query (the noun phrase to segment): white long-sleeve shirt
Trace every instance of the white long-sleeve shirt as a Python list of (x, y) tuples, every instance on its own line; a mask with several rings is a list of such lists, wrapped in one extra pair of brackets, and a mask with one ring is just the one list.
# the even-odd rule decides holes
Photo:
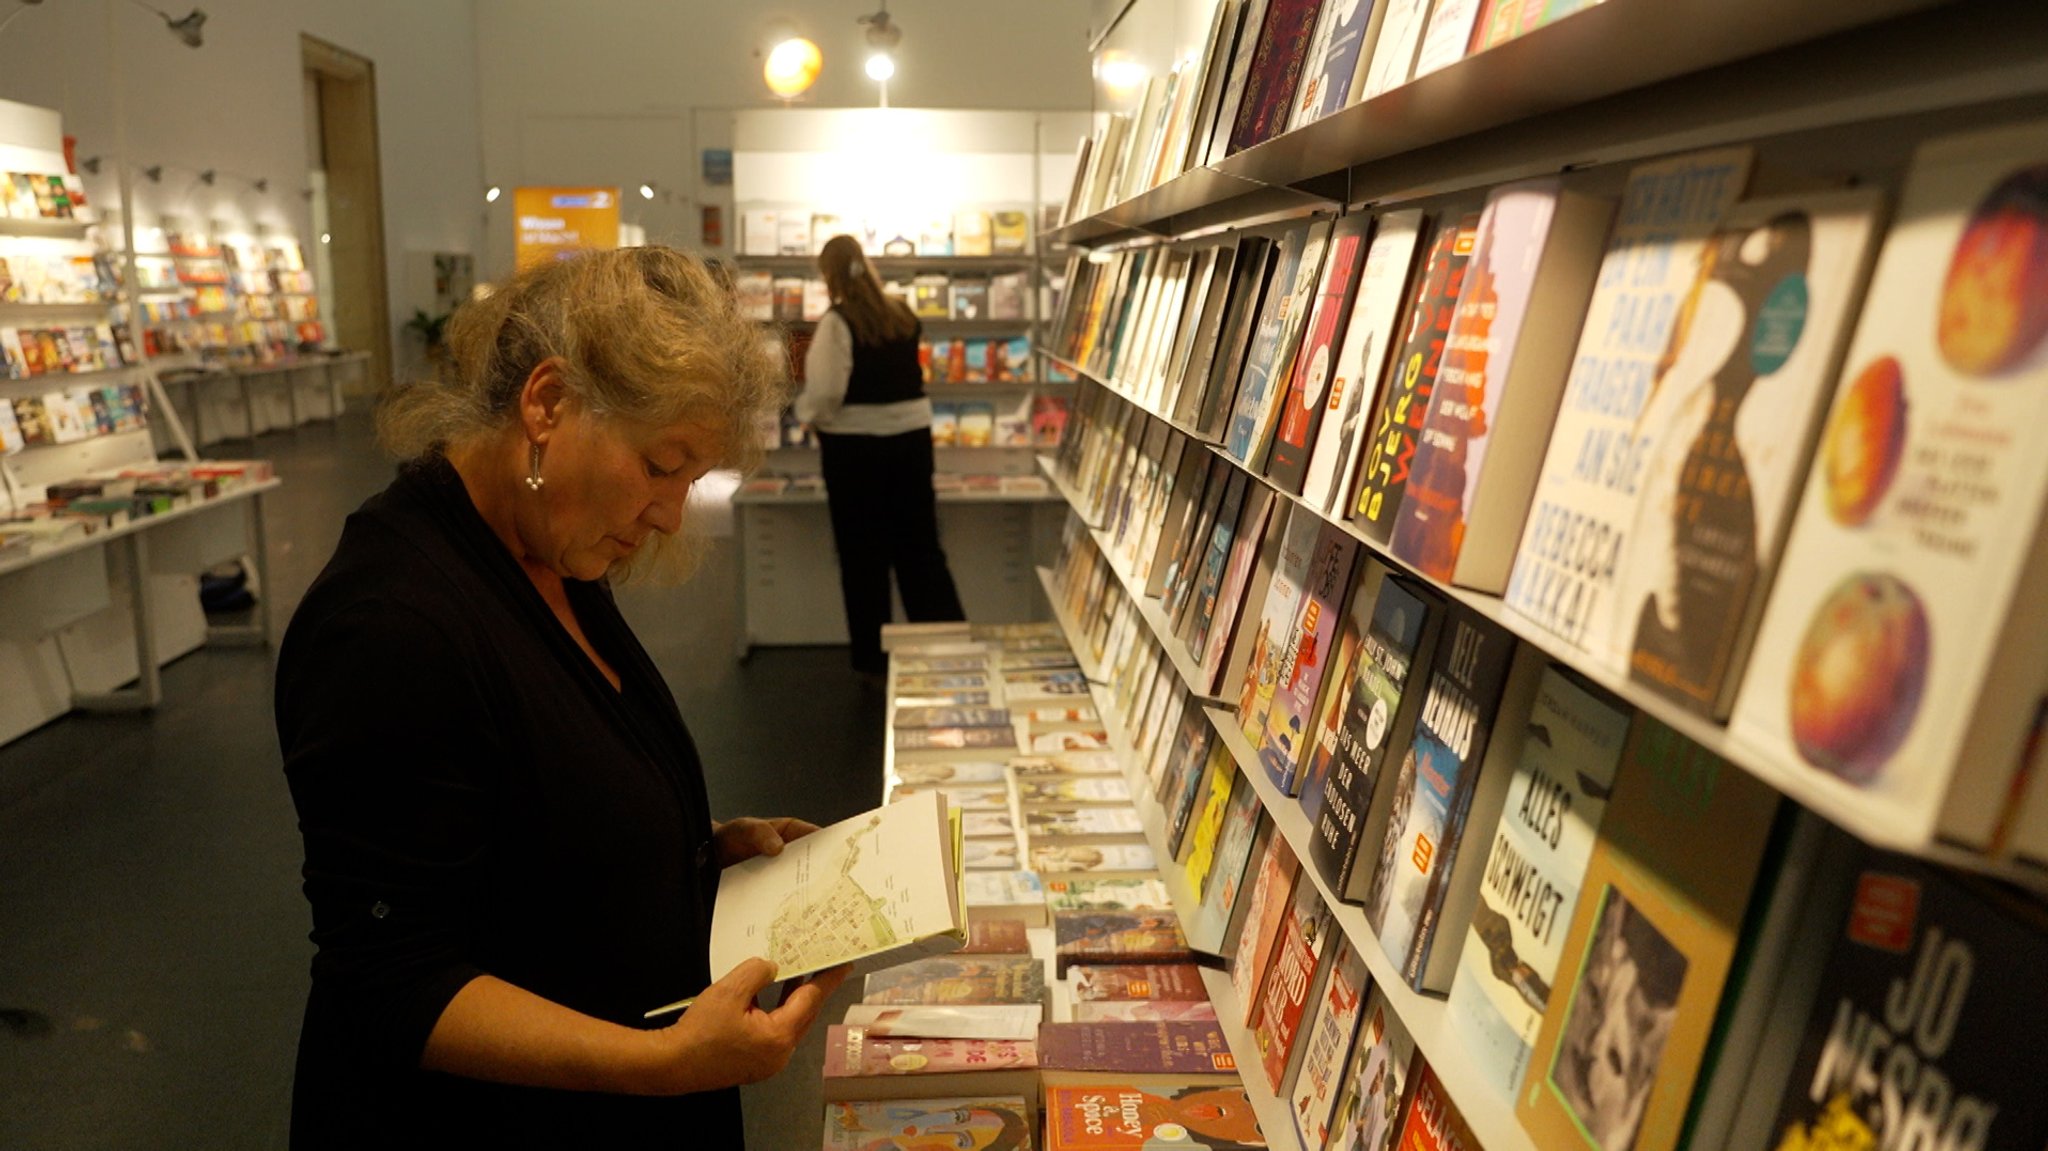
[(882, 404), (844, 404), (853, 364), (853, 339), (849, 326), (837, 312), (828, 312), (820, 319), (805, 358), (805, 387), (794, 403), (797, 418), (828, 434), (882, 436), (893, 435), (931, 426), (932, 406), (928, 397)]

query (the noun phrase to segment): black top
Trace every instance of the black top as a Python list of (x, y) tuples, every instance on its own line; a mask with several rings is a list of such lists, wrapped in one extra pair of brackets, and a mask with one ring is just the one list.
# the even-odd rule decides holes
[(594, 1017), (642, 1027), (641, 1013), (707, 986), (709, 925), (717, 878), (702, 766), (665, 683), (601, 583), (567, 581), (568, 597), (588, 639), (623, 681), (614, 692), (477, 512), (453, 467), (438, 459), (408, 468), (348, 519), (338, 549), (295, 613), (280, 653), (275, 706), (285, 768), (305, 844), (304, 890), (312, 906), (315, 955), (294, 1088), (292, 1147), (492, 1146), (739, 1147), (742, 1140), (737, 1090), (661, 1100), (510, 1087), (418, 1070), (425, 1041), (451, 997), (482, 972)]
[(920, 322), (909, 337), (875, 344), (862, 344), (848, 323), (852, 358), (844, 404), (887, 404), (923, 398), (923, 371), (919, 359), (919, 347), (922, 330)]

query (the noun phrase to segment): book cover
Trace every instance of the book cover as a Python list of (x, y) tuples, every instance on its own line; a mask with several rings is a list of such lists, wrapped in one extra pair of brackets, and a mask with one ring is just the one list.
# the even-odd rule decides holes
[(1148, 1023), (1048, 1023), (1041, 1026), (1037, 1042), (1041, 1068), (1049, 1072), (1092, 1072), (1122, 1075), (1167, 1075), (1182, 1076), (1225, 1075), (1235, 1081), (1237, 1066), (1221, 1030), (1214, 1022), (1190, 1021)]
[[(1256, 237), (1256, 245), (1244, 241), (1219, 247), (1210, 269), (1208, 284), (1202, 294), (1201, 307), (1194, 319), (1194, 330), (1181, 371), (1174, 403), (1168, 413), (1178, 426), (1190, 427), (1199, 424), (1203, 406), (1207, 400), (1212, 378), (1211, 373), (1220, 349), (1227, 347), (1223, 342), (1224, 329), (1228, 325), (1234, 293), (1240, 291), (1244, 267), (1254, 251), (1263, 252), (1266, 240)], [(1239, 298), (1234, 306), (1243, 308), (1243, 301)]]
[(1359, 99), (1367, 101), (1410, 80), (1431, 0), (1384, 0), (1386, 8)]
[(1387, 569), (1369, 555), (1362, 559), (1337, 632), (1337, 641), (1322, 678), (1323, 682), (1303, 763), (1296, 777), (1296, 798), (1311, 829), (1320, 817), (1326, 781), (1335, 758), (1370, 617)]
[(1214, 860), (1216, 843), (1222, 829), (1225, 810), (1235, 789), (1249, 791), (1248, 787), (1240, 788), (1234, 763), (1212, 757), (1210, 770), (1205, 772), (1195, 806), (1198, 813), (1192, 821), (1183, 868), (1189, 889), (1198, 900)]
[(1583, 650), (1601, 666), (1620, 669), (1619, 615), (1612, 592), (1622, 559), (1636, 547), (1628, 532), (1655, 430), (1644, 425), (1664, 358), (1673, 347), (1710, 236), (1745, 187), (1753, 155), (1747, 146), (1694, 153), (1638, 166), (1631, 171), (1588, 310), (1505, 594), (1508, 609)]
[(1197, 686), (1211, 692), (1219, 690), (1237, 668), (1235, 660), (1245, 641), (1241, 634), (1256, 596), (1264, 593), (1254, 588), (1256, 571), (1267, 543), (1269, 520), (1282, 501), (1264, 485), (1252, 485), (1215, 599), (1202, 601), (1194, 637), (1200, 644), (1190, 643), (1190, 650), (1199, 656), (1201, 671)]
[(863, 986), (862, 1003), (892, 1005), (1041, 1004), (1046, 992), (1044, 962), (1031, 956), (928, 957), (869, 974)]
[(1389, 1005), (1383, 991), (1375, 985), (1362, 1004), (1358, 1033), (1345, 1069), (1342, 1087), (1333, 1113), (1327, 1151), (1392, 1151), (1411, 1075), (1419, 1061), (1411, 1035)]
[(2048, 920), (2037, 906), (2025, 906), (1911, 858), (1872, 853), (1857, 875), (1847, 922), (1839, 929), (1774, 1126), (1780, 1151), (1814, 1151), (1834, 1147), (1973, 1147), (1988, 1151), (2040, 1147), (2048, 1140), (2048, 1102), (2031, 1055), (2036, 1043), (2032, 1023), (2048, 1012), (2037, 960), (2048, 951)]
[(895, 734), (895, 749), (900, 752), (963, 750), (1016, 750), (1016, 732), (1012, 727), (937, 727), (933, 728), (898, 728)]
[(970, 728), (983, 727), (1007, 729), (1011, 726), (1011, 714), (1006, 708), (984, 707), (897, 707), (892, 721), (898, 729), (941, 728), (949, 727)]
[(1310, 730), (1324, 674), (1339, 627), (1357, 556), (1357, 541), (1335, 525), (1303, 512), (1298, 516), (1320, 524), (1310, 565), (1299, 599), (1299, 609), (1277, 653), (1273, 691), (1256, 744), (1262, 767), (1287, 795), (1297, 791), (1297, 774), (1314, 733)]
[(1301, 492), (1304, 502), (1324, 514), (1343, 516), (1355, 485), (1358, 458), (1368, 438), (1370, 418), (1377, 412), (1378, 391), (1407, 292), (1426, 217), (1421, 211), (1405, 210), (1380, 216), (1356, 288), (1350, 317), (1345, 324), (1342, 344), (1333, 368), (1328, 394)]
[(889, 1036), (907, 1038), (993, 1040), (1035, 1043), (1037, 1031), (1046, 1016), (1044, 1003), (1019, 1004), (905, 1005), (856, 1003), (846, 1006), (843, 1025), (862, 1028), (869, 1037)]
[(1297, 883), (1271, 961), (1273, 969), (1264, 982), (1253, 1030), (1267, 1084), (1276, 1094), (1281, 1092), (1311, 994), (1317, 989), (1322, 962), (1335, 923), (1314, 883)]
[(2048, 120), (1930, 141), (1919, 149), (1908, 171), (1896, 222), (1883, 248), (1769, 601), (1734, 715), (1734, 727), (1780, 761), (1796, 766), (1829, 808), (1858, 815), (1905, 841), (1935, 840), (1982, 849), (1993, 842), (2017, 799), (2015, 785), (2045, 686), (2037, 638), (2048, 625), (2048, 606), (2035, 591), (2048, 568), (2044, 513), (2048, 498), (2048, 459), (2014, 430), (2035, 427), (2048, 411), (2048, 327), (2038, 307), (2048, 216)]
[(1478, 228), (1478, 212), (1446, 217), (1438, 226), (1424, 268), (1416, 281), (1399, 346), (1394, 353), (1377, 411), (1371, 418), (1367, 442), (1360, 461), (1361, 475), (1350, 517), (1373, 542), (1387, 542), (1411, 472), (1416, 448), (1443, 359), (1446, 342)]
[(1044, 902), (1049, 911), (1120, 910), (1172, 910), (1171, 899), (1164, 884), (1156, 878), (1069, 878), (1047, 881), (1044, 885)]
[(1490, 193), (1445, 344), (1444, 355), (1389, 544), (1394, 555), (1434, 579), (1498, 594), (1505, 585), (1593, 285), (1614, 207), (1613, 201), (1568, 191), (1555, 179), (1507, 185)]
[(1380, 841), (1372, 814), (1392, 809), (1379, 798), (1391, 772), (1390, 755), (1407, 744), (1421, 702), (1420, 679), (1433, 649), (1439, 611), (1434, 595), (1395, 578), (1382, 580), (1357, 662), (1350, 699), (1339, 735), (1336, 753), (1323, 786), (1311, 844), (1311, 862), (1336, 894), (1347, 900), (1362, 899), (1377, 866)]
[[(1213, 1004), (1207, 1001), (1149, 1000), (1100, 1000), (1076, 1002), (1071, 1007), (1072, 1022), (1115, 1023), (1212, 1022), (1219, 1018)], [(1085, 967), (1074, 970), (1086, 971)]]
[(1024, 1098), (1015, 1095), (980, 1098), (894, 1099), (867, 1101), (835, 1101), (824, 1105), (823, 1151), (908, 1151), (940, 1145), (1027, 1151), (1033, 1146), (1031, 1113)]
[(993, 919), (971, 921), (968, 925), (968, 942), (955, 953), (960, 955), (977, 954), (1020, 955), (1029, 953), (1030, 947), (1024, 922), (1015, 920)]
[(1223, 75), (1224, 82), (1216, 98), (1213, 114), (1204, 113), (1209, 125), (1208, 139), (1194, 141), (1192, 163), (1214, 164), (1229, 154), (1231, 138), (1244, 102), (1243, 98), (1259, 43), (1270, 0), (1244, 0), (1239, 7), (1236, 35), (1232, 39), (1229, 64)]
[(1015, 792), (1020, 804), (1127, 806), (1133, 801), (1129, 784), (1121, 776), (1061, 776), (1013, 777)]
[(1161, 1147), (1185, 1148), (1189, 1151), (1249, 1151), (1269, 1146), (1258, 1128), (1256, 1116), (1242, 1084), (1221, 1084), (1209, 1078), (1181, 1087), (1098, 1084), (1047, 1087), (1045, 1096), (1046, 1136), (1045, 1151), (1141, 1151)]
[(1286, 129), (1296, 92), (1308, 63), (1308, 54), (1323, 0), (1269, 0), (1229, 140), (1228, 153), (1238, 152), (1276, 136)]
[(1076, 969), (1072, 976), (1070, 992), (1075, 1002), (1130, 1000), (1157, 1000), (1187, 1002), (1208, 1002), (1208, 995), (1198, 968), (1189, 964), (1089, 965)]
[(1326, 0), (1309, 56), (1310, 66), (1298, 91), (1287, 129), (1295, 130), (1328, 116), (1348, 105), (1361, 77), (1363, 63), (1377, 30), (1373, 16), (1383, 13), (1383, 5), (1371, 0)]
[(1371, 225), (1371, 217), (1361, 214), (1340, 218), (1333, 231), (1321, 276), (1321, 284), (1307, 318), (1303, 343), (1288, 377), (1266, 473), (1275, 486), (1290, 494), (1301, 494), (1307, 476), (1310, 452), (1325, 408), (1325, 397), (1343, 341), (1367, 248), (1366, 241)]
[(1200, 951), (1220, 954), (1245, 883), (1264, 810), (1254, 789), (1241, 779), (1226, 806), (1213, 862), (1202, 885), (1195, 889), (1199, 903), (1187, 920), (1190, 943)]
[(1418, 983), (1431, 937), (1441, 880), (1460, 839), (1466, 814), (1500, 710), (1516, 648), (1515, 637), (1462, 604), (1450, 604), (1441, 630), (1411, 741), (1393, 780), (1388, 824), (1365, 911), (1382, 944), (1412, 984)]
[(962, 833), (965, 838), (1014, 838), (1016, 831), (1015, 822), (1008, 811), (962, 811), (961, 816)]
[(1629, 709), (1555, 665), (1544, 672), (1503, 815), (1496, 828), (1446, 1014), (1479, 1073), (1508, 1098), (1519, 1088), (1559, 965), (1564, 940), (1607, 805), (1630, 720)]
[(1292, 1089), (1290, 1110), (1303, 1147), (1324, 1148), (1330, 1140), (1337, 1101), (1342, 1089), (1342, 1079), (1357, 1032), (1360, 1010), (1369, 980), (1366, 965), (1350, 940), (1339, 934), (1328, 974), (1304, 1039), (1301, 1060)]
[(1237, 1022), (1249, 1024), (1258, 1006), (1271, 955), (1296, 887), (1299, 869), (1297, 858), (1283, 835), (1269, 835), (1265, 852), (1259, 857), (1257, 874), (1246, 896), (1248, 903), (1230, 961), (1230, 973), (1237, 1002), (1243, 1007), (1245, 1018)]
[(1325, 221), (1296, 229), (1283, 238), (1270, 287), (1245, 357), (1224, 440), (1226, 451), (1249, 469), (1263, 470), (1309, 311), (1315, 301), (1321, 268), (1332, 226)]
[(1247, 477), (1234, 472), (1219, 486), (1212, 486), (1215, 496), (1213, 502), (1206, 499), (1197, 521), (1198, 532), (1190, 540), (1190, 565), (1186, 575), (1176, 581), (1175, 594), (1165, 605), (1179, 633), (1183, 617), (1190, 621), (1185, 642), (1190, 655), (1201, 655), (1204, 644), (1193, 642), (1198, 638), (1205, 640), (1209, 623), (1214, 620), (1216, 600), (1222, 595), (1250, 482)]
[(1483, 0), (1433, 0), (1426, 26), (1419, 44), (1411, 79), (1418, 79), (1463, 58), (1473, 42), (1476, 22)]
[(1397, 1144), (1401, 1151), (1482, 1151), (1481, 1146), (1461, 1114), (1445, 1092), (1434, 1068), (1419, 1059)]
[(1066, 841), (1033, 843), (1028, 853), (1029, 867), (1043, 876), (1091, 875), (1109, 877), (1154, 877), (1158, 863), (1149, 847), (1143, 844), (1103, 843), (1081, 843)]
[(970, 926), (989, 918), (1014, 919), (1028, 925), (1040, 925), (1045, 922), (1047, 911), (1047, 892), (1045, 884), (1035, 872), (1019, 870), (1006, 872), (974, 872), (963, 875), (963, 890)]
[(1191, 962), (1192, 956), (1174, 913), (1156, 911), (1064, 912), (1053, 916), (1056, 974), (1063, 979), (1072, 966), (1097, 963), (1124, 965), (1136, 963), (1166, 964)]
[(1285, 280), (1275, 274), (1282, 257), (1282, 247), (1261, 236), (1239, 241), (1236, 273), (1216, 351), (1210, 362), (1210, 374), (1194, 419), (1196, 430), (1206, 439), (1221, 438), (1229, 427), (1243, 380), (1247, 355), (1264, 314), (1270, 305), (1277, 307), (1274, 298), (1287, 292), (1295, 275), (1291, 262)]
[(865, 1027), (829, 1025), (824, 1050), (823, 1076), (826, 1080), (877, 1077), (921, 1078), (942, 1074), (1033, 1069), (1040, 1065), (1036, 1040), (931, 1039), (870, 1034)]
[[(1180, 761), (1179, 769), (1164, 780), (1162, 805), (1165, 815), (1169, 849), (1177, 859), (1187, 859), (1189, 853), (1182, 851), (1197, 814), (1207, 814), (1203, 800), (1208, 789), (1204, 786), (1214, 774), (1234, 772), (1234, 765), (1227, 748), (1209, 732), (1196, 732), (1204, 752), (1199, 756), (1191, 755)], [(1204, 730), (1210, 726), (1198, 709), (1195, 719)]]
[(1281, 646), (1287, 642), (1294, 623), (1303, 588), (1309, 579), (1324, 521), (1300, 508), (1285, 508), (1289, 515), (1277, 541), (1276, 559), (1255, 632), (1250, 637), (1249, 658), (1237, 692), (1236, 720), (1248, 739), (1256, 742), (1261, 736), (1277, 683)]
[(1660, 374), (1644, 423), (1664, 429), (1653, 439), (1615, 593), (1631, 678), (1710, 718), (1725, 718), (1791, 515), (1821, 410), (1838, 372), (1849, 325), (1861, 300), (1881, 194), (1864, 191), (1750, 201), (1736, 206), (1707, 244), (1693, 292), (1700, 301), (1675, 337), (1670, 367)]
[(1517, 1119), (1540, 1143), (1565, 1148), (1664, 1151), (1681, 1146), (1695, 1080), (1714, 1031), (1725, 982), (1736, 957), (1746, 912), (1781, 800), (1769, 787), (1645, 715), (1638, 715), (1630, 732), (1609, 804), (1562, 950), (1564, 958), (1516, 1106)]
[(1025, 809), (1021, 814), (1025, 832), (1034, 842), (1044, 840), (1105, 840), (1135, 839), (1143, 834), (1143, 822), (1134, 808), (1120, 807), (1042, 806)]

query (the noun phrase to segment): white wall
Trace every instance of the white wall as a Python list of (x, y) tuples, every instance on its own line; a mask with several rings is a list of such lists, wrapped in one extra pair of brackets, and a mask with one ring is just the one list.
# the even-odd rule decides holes
[[(720, 201), (718, 190), (699, 187), (698, 149), (731, 145), (731, 110), (780, 106), (761, 82), (762, 55), (771, 43), (793, 33), (817, 42), (826, 60), (819, 80), (798, 106), (820, 108), (874, 106), (878, 89), (861, 71), (867, 52), (855, 16), (880, 7), (879, 0), (582, 0), (488, 0), (477, 7), (486, 184), (599, 184), (625, 188), (627, 218), (646, 226), (650, 240), (697, 247), (699, 203)], [(889, 100), (898, 107), (1047, 110), (1088, 109), (1091, 97), (1086, 43), (1090, 0), (891, 0), (890, 13), (905, 30)], [(510, 195), (494, 204), (480, 277), (501, 274), (511, 261)], [(643, 202), (634, 191), (643, 180), (675, 191), (674, 198)], [(729, 248), (738, 228), (728, 209), (725, 227)]]
[[(482, 222), (474, 0), (207, 0), (206, 44), (195, 51), (176, 41), (156, 17), (122, 0), (55, 0), (25, 11), (0, 34), (0, 97), (58, 108), (82, 158), (114, 152), (114, 87), (107, 57), (107, 5), (111, 3), (116, 28), (132, 164), (165, 166), (161, 185), (137, 179), (138, 221), (170, 213), (196, 221), (286, 229), (312, 244), (306, 199), (307, 137), (299, 37), (306, 32), (375, 62), (394, 347), (403, 363), (406, 344), (397, 328), (412, 311), (399, 276), (406, 250), (480, 251)], [(86, 180), (89, 193), (102, 205), (117, 203), (113, 168)], [(196, 173), (211, 167), (223, 173), (212, 188), (199, 183)], [(268, 195), (252, 191), (248, 180), (261, 176), (272, 182)]]

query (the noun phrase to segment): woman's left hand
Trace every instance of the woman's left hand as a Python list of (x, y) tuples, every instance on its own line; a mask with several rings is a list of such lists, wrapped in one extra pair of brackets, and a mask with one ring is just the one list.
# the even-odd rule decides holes
[(768, 819), (743, 817), (717, 824), (714, 829), (714, 846), (720, 868), (727, 867), (758, 855), (778, 855), (786, 843), (819, 830), (818, 826), (793, 816)]

